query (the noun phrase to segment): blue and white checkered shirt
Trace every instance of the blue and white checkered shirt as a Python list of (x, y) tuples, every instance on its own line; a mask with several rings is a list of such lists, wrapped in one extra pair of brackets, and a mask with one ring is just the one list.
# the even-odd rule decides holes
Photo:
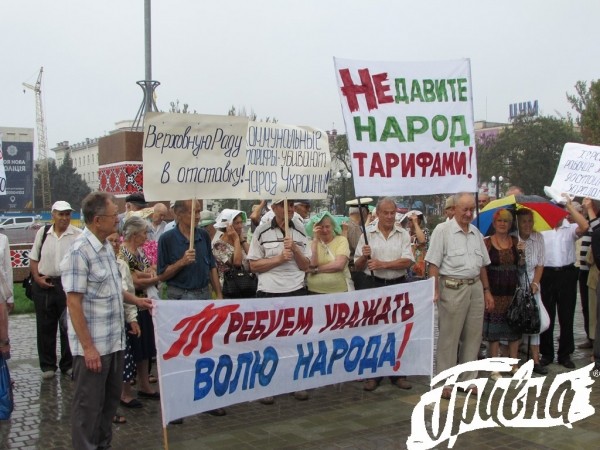
[[(61, 262), (62, 282), (65, 293), (73, 292), (83, 294), (82, 308), (93, 343), (101, 356), (125, 349), (124, 311), (121, 279), (113, 249), (107, 241), (101, 243), (94, 234), (86, 228), (73, 244)], [(69, 314), (68, 327), (69, 344), (73, 355), (83, 355), (83, 349), (72, 325)]]

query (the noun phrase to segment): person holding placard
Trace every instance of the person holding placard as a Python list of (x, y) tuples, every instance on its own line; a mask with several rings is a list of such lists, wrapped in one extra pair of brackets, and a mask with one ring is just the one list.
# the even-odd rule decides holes
[[(365, 245), (365, 235), (360, 237), (356, 250), (354, 260), (356, 270), (363, 271), (365, 280), (356, 286), (357, 290), (398, 284), (407, 282), (407, 270), (414, 262), (409, 233), (395, 223), (397, 207), (395, 201), (389, 197), (383, 197), (377, 202), (376, 211), (378, 219), (377, 224), (367, 228), (368, 241), (370, 245)], [(403, 376), (393, 376), (389, 379), (394, 385), (402, 389), (411, 389), (413, 385)], [(365, 380), (364, 390), (371, 391), (377, 389), (383, 377)]]
[[(248, 255), (251, 271), (258, 275), (258, 286), (257, 297), (261, 298), (272, 297), (298, 296), (307, 295), (305, 284), (305, 273), (309, 268), (310, 263), (311, 251), (304, 229), (304, 224), (294, 216), (293, 202), (287, 202), (287, 218), (291, 218), (286, 225), (285, 199), (274, 199), (271, 206), (274, 216), (272, 220), (260, 224), (255, 230)], [(304, 391), (296, 391), (293, 396), (298, 400), (308, 400), (308, 393)], [(272, 398), (263, 399), (263, 403), (272, 403)]]
[[(206, 300), (210, 299), (208, 284), (210, 283), (218, 299), (223, 298), (215, 261), (212, 251), (210, 238), (206, 230), (198, 227), (201, 209), (200, 202), (196, 200), (193, 222), (192, 221), (192, 200), (182, 201), (175, 201), (173, 209), (177, 223), (176, 227), (166, 232), (160, 237), (158, 245), (158, 261), (157, 272), (161, 281), (167, 281), (167, 298), (179, 300)], [(194, 226), (194, 243), (190, 249), (190, 233)]]

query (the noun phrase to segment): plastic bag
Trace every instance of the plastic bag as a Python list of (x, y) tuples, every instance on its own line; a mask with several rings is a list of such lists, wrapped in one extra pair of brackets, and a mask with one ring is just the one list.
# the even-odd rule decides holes
[(0, 420), (8, 420), (10, 417), (14, 407), (13, 393), (11, 380), (8, 366), (4, 358), (0, 353)]

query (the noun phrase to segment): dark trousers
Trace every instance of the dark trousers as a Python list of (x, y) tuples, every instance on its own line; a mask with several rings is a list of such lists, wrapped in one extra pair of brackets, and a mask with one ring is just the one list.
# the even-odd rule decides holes
[[(406, 282), (406, 277), (401, 277), (391, 280), (385, 280), (373, 276), (367, 275), (363, 272), (353, 272), (356, 274), (356, 278), (358, 282), (358, 286), (355, 281), (355, 290), (361, 290), (382, 287), (395, 284), (400, 284)], [(407, 376), (389, 376), (390, 381), (393, 383), (398, 379), (405, 379)], [(383, 377), (376, 377), (375, 379), (379, 384), (385, 378)]]
[(573, 328), (577, 291), (578, 270), (574, 265), (561, 270), (555, 270), (551, 268), (545, 268), (541, 281), (541, 291), (542, 301), (550, 317), (550, 327), (540, 335), (540, 352), (545, 360), (554, 361), (554, 330), (555, 320), (557, 314), (560, 327), (560, 333), (557, 360), (561, 362), (570, 359), (570, 354), (575, 351), (574, 342)]
[[(600, 369), (600, 308), (596, 307), (596, 322), (595, 337), (593, 347), (593, 354), (595, 362), (595, 367)], [(600, 301), (600, 291), (598, 287), (600, 287), (600, 282), (596, 289), (596, 302)]]
[(112, 420), (117, 411), (121, 394), (123, 370), (123, 351), (118, 351), (101, 357), (102, 368), (100, 373), (91, 372), (86, 366), (84, 357), (78, 355), (74, 357), (73, 365), (74, 391), (71, 415), (72, 444), (74, 449), (80, 450), (105, 449), (110, 448), (112, 437)]
[(579, 270), (579, 274), (578, 278), (579, 284), (579, 292), (581, 300), (581, 308), (584, 320), (584, 327), (587, 338), (589, 339), (589, 293), (587, 283), (588, 278), (589, 274), (589, 270)]
[(39, 364), (42, 371), (55, 371), (57, 367), (56, 342), (57, 331), (60, 331), (60, 359), (58, 366), (63, 373), (72, 368), (72, 357), (69, 346), (67, 331), (59, 326), (59, 320), (66, 308), (66, 296), (59, 279), (54, 282), (54, 287), (49, 289), (43, 289), (34, 282), (32, 286), (32, 294), (35, 308), (36, 316), (37, 346), (39, 359)]
[(306, 288), (302, 288), (295, 291), (284, 293), (270, 293), (262, 291), (257, 291), (256, 296), (258, 298), (271, 298), (276, 297), (299, 296), (303, 296), (308, 294), (308, 292)]

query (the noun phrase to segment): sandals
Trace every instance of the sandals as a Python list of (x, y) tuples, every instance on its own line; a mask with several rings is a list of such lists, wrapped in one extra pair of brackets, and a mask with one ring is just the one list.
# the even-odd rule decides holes
[(125, 417), (120, 415), (115, 415), (112, 420), (112, 423), (115, 424), (123, 424), (127, 423), (127, 421)]
[(477, 397), (478, 395), (478, 389), (476, 385), (475, 384), (471, 384), (466, 388), (460, 387), (459, 390), (460, 391), (464, 393), (469, 394), (469, 392), (472, 396)]
[(449, 401), (452, 395), (452, 387), (444, 387), (442, 391), (441, 398)]

